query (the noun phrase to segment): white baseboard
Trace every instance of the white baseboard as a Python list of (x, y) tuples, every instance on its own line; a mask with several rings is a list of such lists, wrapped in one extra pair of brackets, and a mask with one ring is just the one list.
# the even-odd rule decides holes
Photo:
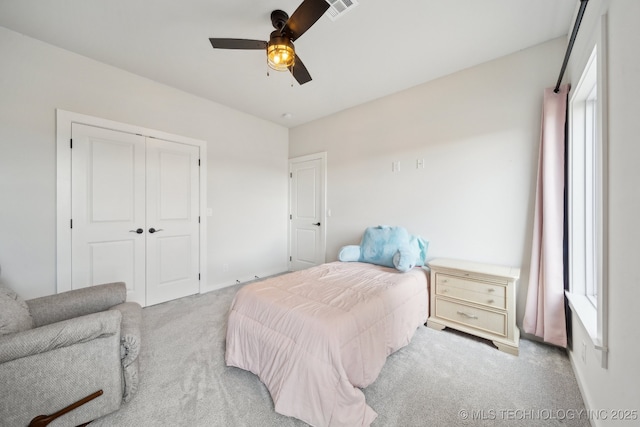
[(232, 286), (239, 284), (243, 284), (254, 281), (259, 280), (265, 279), (277, 276), (288, 273), (288, 271), (269, 271), (256, 274), (252, 276), (244, 276), (237, 279), (239, 281), (228, 282), (228, 281), (217, 283), (213, 283), (205, 284), (201, 285), (200, 293), (206, 293), (217, 290)]
[[(574, 357), (574, 352), (567, 349), (567, 354), (568, 354), (572, 369), (575, 377), (587, 412), (592, 412), (592, 406), (590, 405), (588, 396), (586, 392), (586, 388), (576, 366), (576, 361)], [(598, 427), (597, 420), (593, 417), (589, 417), (589, 421), (592, 427)]]

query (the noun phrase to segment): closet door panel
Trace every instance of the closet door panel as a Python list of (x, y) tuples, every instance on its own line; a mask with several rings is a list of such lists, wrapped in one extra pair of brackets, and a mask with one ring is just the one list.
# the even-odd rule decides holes
[(127, 286), (129, 300), (145, 304), (145, 235), (136, 231), (145, 227), (145, 139), (137, 135), (73, 123), (71, 156), (72, 176), (72, 218), (71, 229), (72, 271), (71, 288), (76, 289), (108, 282), (123, 281)]
[(199, 147), (154, 139), (147, 139), (147, 149), (146, 153), (147, 169), (147, 304), (154, 304), (197, 293), (199, 288)]

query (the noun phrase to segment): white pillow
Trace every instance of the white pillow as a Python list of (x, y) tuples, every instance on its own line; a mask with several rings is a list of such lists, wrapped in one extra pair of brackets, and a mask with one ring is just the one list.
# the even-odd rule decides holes
[(30, 314), (26, 302), (19, 297), (16, 293), (0, 284), (0, 335), (4, 335), (19, 332), (33, 328), (33, 320)]

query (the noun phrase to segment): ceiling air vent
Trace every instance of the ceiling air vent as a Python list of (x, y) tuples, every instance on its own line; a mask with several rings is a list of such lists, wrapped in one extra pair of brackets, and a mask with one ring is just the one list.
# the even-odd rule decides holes
[(326, 0), (330, 6), (325, 15), (329, 17), (333, 21), (335, 21), (341, 17), (349, 11), (355, 8), (358, 4), (358, 0)]

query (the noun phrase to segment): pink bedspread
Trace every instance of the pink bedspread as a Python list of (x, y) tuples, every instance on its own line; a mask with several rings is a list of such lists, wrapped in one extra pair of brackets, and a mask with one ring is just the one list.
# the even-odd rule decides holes
[(368, 264), (333, 262), (248, 285), (239, 290), (232, 303), (229, 315), (226, 342), (226, 363), (249, 371), (257, 375), (269, 390), (278, 413), (298, 418), (314, 426), (368, 426), (378, 416), (366, 403), (361, 390), (376, 379), (388, 355), (409, 343), (417, 327), (426, 321), (428, 314), (427, 273), (419, 267), (403, 274), (393, 269)]

